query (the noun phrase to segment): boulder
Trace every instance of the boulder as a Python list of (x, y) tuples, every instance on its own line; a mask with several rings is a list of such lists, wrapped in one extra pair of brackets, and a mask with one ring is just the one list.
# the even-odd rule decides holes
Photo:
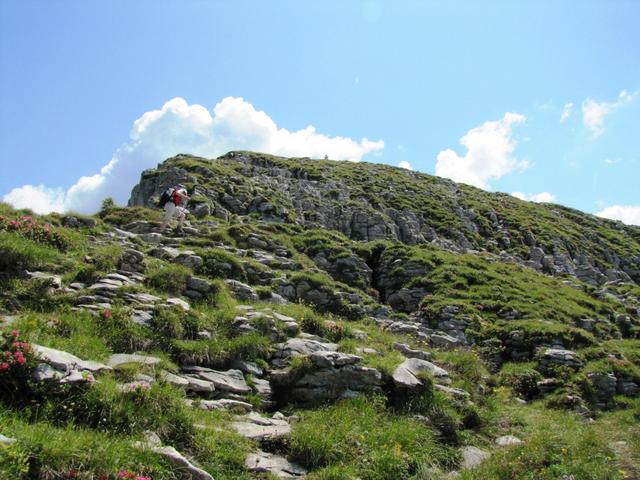
[(418, 378), (419, 374), (423, 372), (428, 374), (433, 377), (436, 383), (447, 384), (451, 383), (448, 372), (432, 363), (418, 358), (411, 358), (406, 360), (396, 368), (392, 376), (395, 385), (400, 388), (413, 389), (423, 386), (423, 382)]
[(226, 371), (219, 371), (197, 366), (184, 366), (183, 370), (203, 380), (213, 383), (216, 389), (222, 391), (237, 394), (246, 394), (251, 392), (251, 388), (247, 384), (241, 371), (233, 369)]
[(99, 372), (107, 370), (111, 370), (111, 366), (105, 365), (101, 363), (87, 360), (83, 360), (70, 353), (33, 344), (33, 350), (37, 358), (48, 364), (57, 370), (67, 373), (76, 370), (94, 372)]
[(476, 467), (489, 458), (491, 454), (489, 452), (485, 451), (473, 446), (467, 446), (462, 449), (462, 460), (461, 467), (464, 468), (471, 469)]
[(556, 348), (547, 348), (542, 354), (539, 359), (539, 369), (544, 372), (554, 366), (562, 365), (567, 366), (576, 370), (582, 368), (583, 364), (577, 357), (575, 352), (568, 350)]
[(233, 279), (225, 279), (224, 282), (231, 292), (232, 295), (240, 300), (245, 301), (258, 301), (259, 297), (254, 289), (248, 285)]

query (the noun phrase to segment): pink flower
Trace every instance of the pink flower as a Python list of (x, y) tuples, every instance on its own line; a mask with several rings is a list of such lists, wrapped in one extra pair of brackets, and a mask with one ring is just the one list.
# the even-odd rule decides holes
[(9, 366), (9, 364), (5, 362), (4, 361), (1, 365), (0, 363), (0, 370), (8, 370)]
[(118, 472), (116, 476), (119, 479), (134, 479), (136, 478), (136, 474), (132, 472), (124, 470), (119, 472)]
[(19, 335), (19, 331), (14, 329), (14, 330), (11, 331), (11, 334), (12, 336), (17, 338)]
[(17, 358), (17, 362), (21, 365), (24, 365), (26, 363), (26, 359), (22, 356)]
[(112, 317), (112, 312), (109, 310), (104, 310), (102, 314), (103, 318), (107, 319)]

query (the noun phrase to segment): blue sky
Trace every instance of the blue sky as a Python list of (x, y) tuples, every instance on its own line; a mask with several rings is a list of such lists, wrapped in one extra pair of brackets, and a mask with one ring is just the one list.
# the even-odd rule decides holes
[[(125, 202), (141, 171), (180, 151), (211, 155), (238, 148), (264, 149), (277, 153), (381, 162), (395, 165), (407, 161), (414, 170), (444, 175), (494, 191), (519, 192), (526, 198), (547, 200), (640, 224), (640, 197), (637, 186), (640, 175), (640, 1), (427, 2), (337, 1), (309, 2), (289, 1), (55, 1), (3, 0), (0, 4), (0, 196), (16, 205), (40, 209), (92, 211), (106, 195)], [(571, 113), (561, 122), (564, 107)]]

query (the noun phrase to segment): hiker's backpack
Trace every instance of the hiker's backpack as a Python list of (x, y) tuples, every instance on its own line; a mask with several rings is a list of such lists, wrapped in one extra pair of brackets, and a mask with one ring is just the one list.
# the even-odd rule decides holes
[(172, 195), (174, 189), (169, 187), (162, 194), (158, 202), (158, 207), (163, 208), (164, 208), (165, 204), (172, 200), (171, 194)]

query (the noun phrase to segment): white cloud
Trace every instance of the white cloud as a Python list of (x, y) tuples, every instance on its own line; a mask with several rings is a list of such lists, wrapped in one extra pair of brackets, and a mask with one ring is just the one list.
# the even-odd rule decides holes
[(331, 137), (318, 133), (312, 125), (294, 132), (280, 127), (264, 112), (256, 110), (252, 105), (241, 98), (226, 97), (215, 106), (212, 112), (200, 105), (189, 105), (184, 99), (177, 97), (165, 103), (161, 109), (146, 112), (134, 122), (129, 141), (116, 150), (112, 158), (97, 174), (81, 177), (67, 192), (60, 188), (27, 185), (14, 189), (4, 196), (3, 200), (19, 208), (31, 208), (39, 213), (71, 210), (90, 213), (96, 211), (104, 198), (110, 196), (120, 203), (126, 202), (142, 170), (153, 167), (168, 157), (181, 153), (187, 153), (209, 157), (214, 157), (232, 150), (252, 150), (286, 156), (305, 156), (322, 159), (326, 154), (330, 159), (360, 161), (364, 155), (384, 149), (384, 141), (372, 141), (365, 138), (358, 141), (347, 137)]
[(511, 195), (519, 199), (539, 203), (550, 203), (556, 201), (556, 196), (548, 192), (542, 192), (535, 194), (526, 194), (522, 192), (516, 192), (511, 192)]
[(435, 171), (436, 175), (449, 178), (455, 181), (469, 184), (485, 189), (489, 189), (488, 180), (497, 179), (517, 169), (523, 169), (529, 166), (528, 162), (516, 159), (513, 155), (517, 143), (512, 137), (512, 125), (525, 122), (526, 117), (520, 114), (507, 112), (502, 119), (495, 121), (489, 121), (480, 126), (473, 128), (460, 139), (460, 143), (467, 148), (466, 154), (461, 156), (451, 149), (441, 151), (437, 156), (437, 161)]
[(408, 161), (400, 161), (398, 165), (398, 167), (409, 170), (413, 170), (412, 166), (411, 165)]
[(582, 105), (583, 121), (584, 125), (591, 130), (593, 138), (600, 136), (604, 130), (604, 121), (605, 117), (617, 109), (633, 101), (636, 94), (629, 94), (626, 90), (622, 90), (615, 102), (598, 102), (590, 97), (585, 100)]
[(560, 123), (563, 123), (571, 116), (574, 104), (571, 102), (569, 102), (564, 105), (562, 114), (561, 115), (560, 119)]
[(41, 214), (48, 213), (52, 211), (58, 212), (62, 212), (64, 208), (65, 192), (62, 188), (52, 189), (42, 185), (36, 186), (26, 185), (22, 187), (14, 189), (3, 197), (3, 200), (19, 208), (29, 208), (35, 212)]
[(627, 224), (640, 226), (640, 206), (624, 205), (614, 205), (603, 209), (602, 211), (596, 213), (595, 215), (601, 217), (615, 220), (619, 220)]

